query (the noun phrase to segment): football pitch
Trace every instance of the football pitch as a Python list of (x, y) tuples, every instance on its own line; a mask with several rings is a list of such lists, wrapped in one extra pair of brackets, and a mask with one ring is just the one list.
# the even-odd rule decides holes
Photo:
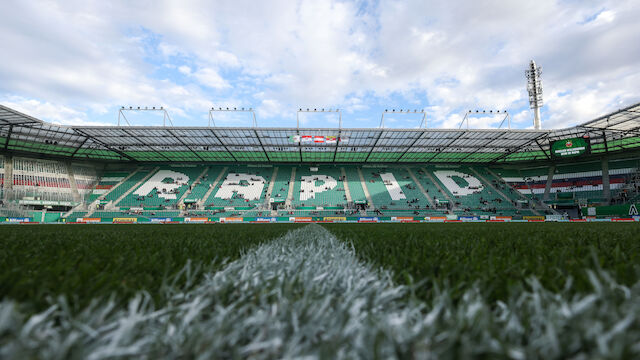
[(460, 223), (456, 224), (339, 224), (307, 225), (291, 224), (177, 225), (9, 225), (0, 227), (0, 337), (0, 358), (56, 357), (79, 358), (143, 357), (270, 358), (311, 356), (320, 358), (493, 357), (505, 358), (632, 357), (639, 356), (640, 320), (640, 224), (590, 223)]

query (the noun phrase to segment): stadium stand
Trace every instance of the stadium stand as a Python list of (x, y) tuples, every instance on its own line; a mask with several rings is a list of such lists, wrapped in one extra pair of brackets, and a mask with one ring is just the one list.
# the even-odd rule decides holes
[[(601, 162), (585, 162), (581, 163), (559, 164), (553, 168), (553, 176), (548, 199), (543, 199), (549, 172), (549, 167), (540, 167), (517, 169), (499, 169), (500, 173), (504, 181), (508, 183), (516, 190), (528, 197), (550, 202), (570, 204), (582, 201), (588, 203), (600, 203), (604, 201), (603, 189), (602, 166)], [(639, 169), (638, 159), (623, 159), (609, 161), (609, 179), (611, 194), (614, 198), (629, 184), (632, 177)]]
[(342, 169), (344, 169), (350, 193), (351, 198), (354, 203), (361, 203), (366, 204), (367, 200), (358, 172), (357, 168), (353, 166), (343, 166)]
[(109, 192), (105, 195), (104, 200), (109, 201), (115, 201), (128, 192), (139, 182), (147, 176), (152, 171), (152, 167), (143, 167), (135, 170), (131, 173), (125, 178), (119, 181), (119, 183)]
[(155, 209), (164, 208), (177, 208), (178, 201), (203, 171), (204, 167), (192, 165), (190, 166), (161, 166), (155, 173), (122, 199), (116, 205), (121, 207), (126, 206), (142, 208), (151, 208)]
[(294, 185), (293, 202), (294, 209), (314, 209), (317, 207), (333, 207), (344, 208), (347, 203), (344, 186), (343, 178), (339, 167), (331, 166), (307, 167), (302, 166), (297, 168), (296, 173), (296, 180)]
[(243, 165), (240, 165), (227, 168), (221, 181), (215, 187), (205, 202), (205, 207), (231, 207), (252, 208), (260, 204), (264, 201), (267, 190), (267, 185), (271, 178), (273, 171), (273, 166), (262, 167)]
[(284, 204), (288, 195), (291, 176), (293, 166), (278, 166), (278, 172), (274, 181), (274, 185), (270, 197), (277, 208), (279, 206), (284, 206)]
[(554, 130), (504, 129), (339, 129), (186, 127), (177, 129), (102, 127), (61, 127), (41, 121), (0, 105), (0, 189), (0, 216), (32, 217), (46, 221), (72, 221), (81, 217), (181, 218), (187, 216), (235, 217), (398, 216), (506, 216), (557, 215), (559, 211), (640, 201), (640, 138), (637, 134), (639, 103), (608, 115), (571, 128)]

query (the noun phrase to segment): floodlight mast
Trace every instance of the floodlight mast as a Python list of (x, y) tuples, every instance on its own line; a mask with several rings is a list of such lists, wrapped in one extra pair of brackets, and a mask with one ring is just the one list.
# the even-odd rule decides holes
[(209, 111), (209, 120), (208, 127), (211, 127), (212, 123), (214, 128), (216, 127), (213, 115), (214, 112), (235, 112), (237, 113), (248, 112), (252, 114), (252, 121), (253, 127), (257, 127), (257, 122), (255, 112), (253, 108), (247, 108), (241, 107), (243, 108), (231, 107), (217, 107), (219, 108), (212, 107)]
[(163, 125), (165, 128), (167, 119), (173, 128), (174, 125), (167, 111), (163, 106), (155, 107), (156, 106), (151, 107), (145, 106), (146, 107), (136, 106), (138, 107), (128, 106), (130, 107), (121, 106), (118, 113), (118, 125), (119, 127), (122, 119), (128, 124), (126, 125), (132, 126), (128, 120), (125, 115), (125, 112), (130, 111), (132, 112), (149, 111), (157, 112), (158, 111), (163, 113)]
[(341, 110), (339, 109), (334, 109), (330, 108), (328, 109), (322, 108), (299, 108), (297, 112), (296, 113), (296, 118), (297, 126), (296, 126), (299, 130), (300, 126), (299, 125), (300, 121), (299, 117), (300, 113), (337, 113), (338, 115), (339, 125), (339, 129), (343, 128), (342, 127), (342, 117)]
[(458, 129), (462, 129), (461, 128), (466, 121), (467, 129), (469, 129), (469, 119), (470, 115), (495, 115), (499, 116), (504, 115), (502, 120), (498, 127), (499, 130), (507, 120), (508, 129), (511, 130), (511, 118), (510, 113), (506, 110), (475, 110), (475, 114), (472, 110), (468, 110), (464, 115), (462, 120), (459, 125)]
[(541, 74), (541, 67), (536, 65), (535, 60), (530, 60), (529, 69), (525, 71), (525, 73), (527, 80), (527, 87), (529, 98), (530, 108), (534, 110), (534, 129), (539, 130), (541, 129), (540, 109), (543, 105), (543, 96)]
[(426, 113), (424, 109), (416, 110), (403, 109), (395, 110), (397, 109), (388, 110), (390, 109), (385, 109), (382, 113), (379, 128), (384, 128), (384, 120), (385, 114), (390, 114), (388, 113), (397, 114), (420, 114), (422, 115), (420, 124), (419, 124), (418, 128), (427, 128), (427, 122)]

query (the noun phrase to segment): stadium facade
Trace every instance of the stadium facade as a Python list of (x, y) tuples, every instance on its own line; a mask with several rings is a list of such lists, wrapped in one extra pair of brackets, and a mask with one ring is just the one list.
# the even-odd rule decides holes
[(529, 220), (558, 219), (567, 215), (573, 218), (628, 217), (636, 215), (640, 177), (640, 104), (636, 104), (574, 127), (554, 130), (476, 129), (395, 129), (216, 127), (62, 126), (45, 122), (0, 105), (0, 180), (2, 187), (0, 218), (3, 222), (111, 222), (362, 221), (434, 221)]

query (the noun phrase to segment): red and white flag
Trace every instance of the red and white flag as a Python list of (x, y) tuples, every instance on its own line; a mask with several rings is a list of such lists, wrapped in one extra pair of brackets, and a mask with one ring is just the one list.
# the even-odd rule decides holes
[(304, 135), (302, 136), (301, 137), (301, 142), (305, 143), (306, 142), (311, 142), (312, 140), (312, 136), (308, 135)]
[(329, 144), (334, 144), (338, 141), (337, 140), (336, 136), (327, 136), (326, 139), (326, 143)]
[(324, 136), (315, 136), (314, 138), (314, 142), (317, 143), (323, 143), (324, 141)]

